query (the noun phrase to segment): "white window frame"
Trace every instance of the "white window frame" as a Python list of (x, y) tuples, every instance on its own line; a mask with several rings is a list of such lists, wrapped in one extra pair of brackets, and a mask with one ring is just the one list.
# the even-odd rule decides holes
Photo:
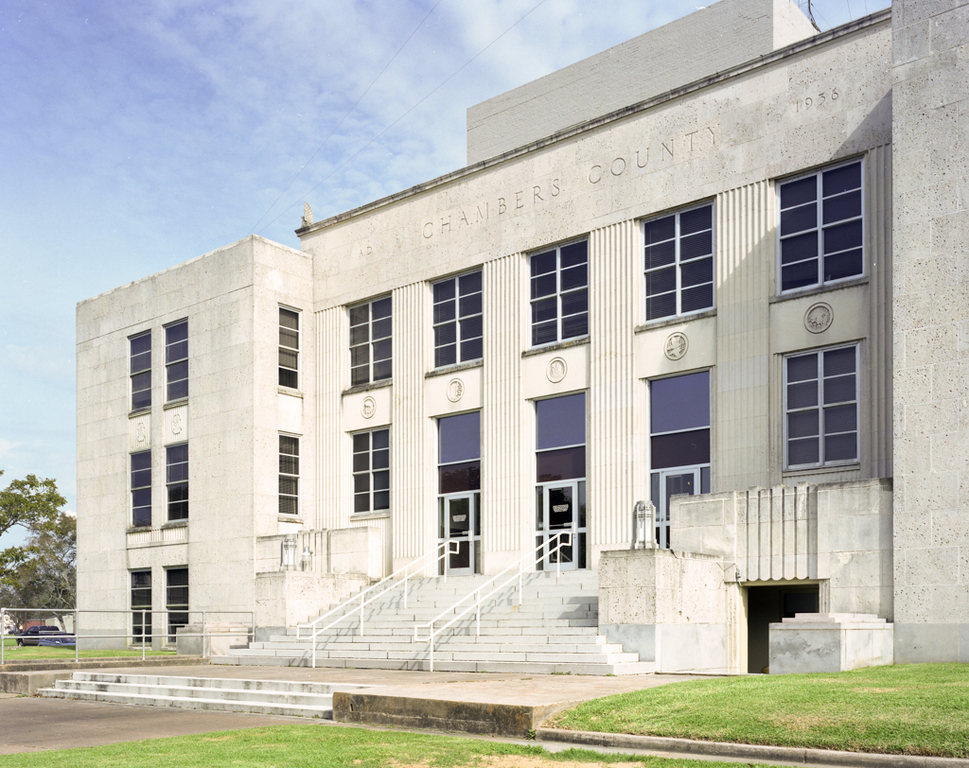
[[(788, 178), (776, 180), (777, 226), (777, 294), (789, 294), (834, 286), (866, 276), (867, 250), (866, 246), (867, 228), (865, 218), (866, 193), (865, 178), (865, 158), (861, 157), (841, 162)], [(855, 221), (861, 221), (861, 271), (836, 279), (825, 280), (824, 275), (824, 232)], [(855, 164), (859, 165), (860, 185), (841, 195), (858, 189), (860, 196), (859, 213), (825, 224), (824, 219), (825, 202), (833, 200), (839, 195), (823, 196), (823, 175)], [(816, 281), (785, 289), (783, 275), (783, 254), (784, 242), (811, 232), (818, 232), (815, 258), (817, 266)], [(782, 235), (782, 220), (785, 212), (782, 208), (782, 191), (785, 186), (813, 177), (816, 181), (816, 195), (814, 203), (816, 211), (815, 226)], [(788, 210), (798, 207), (805, 207), (806, 203), (799, 206), (790, 206)], [(811, 259), (801, 259), (798, 263), (806, 262)], [(839, 251), (843, 253), (855, 248)]]
[[(529, 255), (528, 261), (529, 269), (529, 304), (531, 319), (529, 325), (531, 347), (538, 348), (566, 341), (588, 337), (590, 316), (589, 307), (589, 238), (580, 238), (559, 245), (543, 249)], [(562, 269), (562, 249), (584, 242), (586, 250), (584, 266), (586, 271), (584, 284), (563, 289), (562, 282), (563, 271), (576, 269), (580, 264), (570, 265)], [(546, 302), (554, 297), (555, 302), (555, 338), (538, 342), (534, 339), (536, 327), (549, 324), (551, 319), (536, 320), (536, 306), (541, 302)], [(545, 272), (536, 276), (533, 271), (535, 259), (550, 253), (555, 253), (555, 272)], [(554, 275), (555, 289), (553, 293), (544, 293), (536, 298), (534, 294), (536, 281), (550, 275)], [(585, 331), (581, 333), (573, 333), (567, 336), (563, 335), (566, 320), (585, 316)], [(568, 299), (581, 293), (585, 296), (585, 307), (583, 311), (565, 314), (565, 303)]]
[[(393, 344), (393, 308), (392, 295), (386, 294), (348, 307), (348, 319), (350, 323), (350, 364), (351, 386), (364, 385), (378, 381), (391, 380), (392, 376)], [(374, 319), (374, 305), (388, 301), (388, 315)], [(354, 363), (354, 350), (366, 349), (366, 363)], [(386, 334), (375, 337), (375, 324), (388, 320)], [(367, 312), (367, 321), (354, 323), (353, 318), (354, 313), (364, 308)], [(376, 374), (376, 366), (381, 363), (388, 363), (386, 370)], [(386, 350), (387, 354), (377, 358), (378, 346)], [(358, 371), (364, 371), (365, 375), (358, 378)]]
[[(189, 475), (189, 461), (188, 442), (169, 444), (165, 448), (165, 470), (166, 492), (165, 497), (166, 521), (171, 522), (183, 522), (189, 519), (190, 498), (189, 493), (190, 484)], [(169, 450), (185, 447), (186, 456), (184, 461), (171, 462)], [(173, 488), (184, 485), (186, 493), (186, 498), (173, 501), (171, 495)], [(171, 476), (172, 468), (181, 465), (185, 467), (185, 477), (172, 480)], [(184, 504), (184, 516), (172, 517), (173, 507), (181, 509)]]
[[(686, 317), (714, 309), (716, 300), (716, 232), (714, 203), (710, 201), (676, 211), (642, 220), (641, 229), (644, 238), (643, 259), (643, 316), (646, 323), (657, 322), (676, 317)], [(645, 243), (645, 233), (648, 226), (669, 218), (674, 218), (674, 234), (672, 238), (675, 250), (673, 263), (651, 268), (646, 268), (645, 257), (648, 248), (659, 243)], [(675, 288), (663, 294), (673, 293), (675, 298), (675, 312), (668, 314), (649, 317), (649, 301), (651, 297), (648, 288), (650, 275), (671, 268), (675, 271)], [(708, 305), (687, 311), (683, 311), (683, 271), (691, 266), (699, 264), (704, 261), (710, 261), (710, 281), (687, 286), (686, 291), (705, 285), (710, 285), (710, 301)], [(710, 250), (708, 254), (684, 260), (682, 256), (682, 244), (685, 237), (691, 237), (706, 231), (710, 232)], [(683, 216), (702, 209), (710, 209), (710, 230), (705, 229), (689, 233), (685, 236), (681, 234), (681, 221)]]
[[(434, 367), (439, 368), (462, 363), (481, 360), (483, 356), (483, 271), (479, 269), (434, 282), (432, 286), (432, 325), (434, 336)], [(433, 295), (437, 287), (447, 283), (453, 283), (454, 289), (453, 298), (436, 301)], [(476, 274), (479, 276), (479, 288), (466, 294), (460, 294), (461, 280)], [(482, 344), (481, 353), (473, 357), (465, 357), (463, 351), (465, 344), (479, 339)], [(454, 316), (437, 322), (438, 308), (448, 303), (454, 303)], [(474, 312), (462, 313), (462, 301), (478, 296), (479, 308)], [(445, 362), (439, 361), (439, 350), (454, 346), (454, 360)], [(454, 326), (454, 340), (440, 343), (439, 334), (449, 326)], [(468, 331), (467, 323), (478, 319), (480, 327), (478, 334)]]
[[(351, 433), (351, 467), (353, 482), (353, 514), (364, 514), (376, 512), (389, 512), (391, 500), (391, 443), (389, 426), (376, 429)], [(381, 452), (386, 451), (387, 460), (386, 467), (374, 467), (374, 460), (375, 450), (373, 444), (375, 434), (385, 432), (387, 436), (387, 447), (376, 449)], [(367, 451), (356, 451), (355, 438), (363, 435), (368, 435)], [(387, 506), (375, 507), (375, 493), (386, 491), (387, 495)], [(358, 455), (367, 454), (367, 468), (358, 469), (355, 461)], [(382, 479), (385, 473), (387, 488), (375, 489), (378, 474)], [(367, 488), (364, 492), (357, 489), (358, 478), (367, 477)], [(366, 509), (357, 509), (358, 499), (362, 498), (365, 493), (367, 498)]]
[[(188, 398), (189, 388), (188, 372), (189, 366), (188, 343), (188, 319), (183, 319), (165, 326), (165, 358), (166, 380), (166, 402), (172, 402)], [(169, 337), (172, 332), (181, 327), (185, 327), (185, 338), (172, 341)], [(184, 381), (184, 393), (172, 395), (172, 387), (179, 384)], [(184, 376), (175, 377), (180, 371), (182, 364), (184, 364)], [(184, 351), (181, 349), (184, 344)]]
[[(783, 356), (783, 410), (784, 466), (786, 471), (858, 465), (860, 461), (861, 414), (859, 397), (861, 390), (860, 344), (855, 343), (792, 353)], [(826, 377), (824, 370), (824, 353), (851, 348), (854, 352), (854, 388), (855, 396), (853, 400), (838, 400), (828, 403), (824, 401), (824, 385)], [(855, 412), (855, 443), (854, 458), (827, 460), (825, 456), (825, 437), (851, 433), (846, 431), (829, 433), (825, 431), (824, 416), (824, 408), (840, 407), (853, 404)], [(788, 360), (814, 355), (818, 361), (816, 382), (818, 398), (816, 405), (789, 408), (789, 399)], [(813, 410), (818, 411), (818, 461), (792, 465), (789, 457), (791, 440), (806, 439), (802, 437), (792, 438), (789, 433), (790, 419), (791, 414), (809, 412)]]
[[(278, 386), (298, 390), (300, 381), (299, 360), (301, 341), (301, 312), (291, 307), (278, 306)], [(283, 323), (284, 317), (295, 316), (296, 328)], [(288, 383), (288, 376), (294, 379), (292, 384), (283, 382), (285, 377)], [(292, 343), (295, 336), (295, 347)]]
[[(147, 330), (129, 337), (129, 366), (130, 402), (132, 412), (150, 409), (151, 405), (151, 356), (152, 336), (151, 331)], [(148, 349), (144, 351), (135, 353), (134, 348), (135, 343), (147, 338), (148, 342)], [(147, 402), (136, 404), (136, 395), (147, 391)], [(135, 367), (147, 363), (146, 367)]]
[[(279, 447), (278, 508), (279, 514), (288, 517), (298, 517), (300, 513), (299, 481), (300, 477), (300, 436), (289, 434), (279, 433)], [(295, 441), (296, 453), (284, 452), (284, 440), (290, 440)], [(292, 484), (291, 488), (283, 488), (288, 483)], [(284, 506), (291, 506), (291, 510), (285, 510)]]

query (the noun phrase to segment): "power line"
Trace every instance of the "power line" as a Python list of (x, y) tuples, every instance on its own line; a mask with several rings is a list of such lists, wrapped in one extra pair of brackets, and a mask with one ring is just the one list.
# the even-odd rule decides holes
[[(535, 5), (510, 26), (434, 88), (391, 123), (373, 137), (352, 155), (336, 166), (317, 184), (307, 191), (307, 194), (316, 190), (337, 172), (343, 168), (397, 124), (456, 76), (542, 5), (547, 0), (540, 0)], [(299, 204), (302, 200), (297, 200), (286, 208), (275, 218), (270, 221), (261, 231), (266, 229), (277, 221), (286, 213)]]
[(260, 217), (250, 231), (254, 232), (261, 222), (270, 212), (301, 175), (304, 169), (308, 166), (363, 99), (427, 20), (442, 1), (438, 0), (381, 70), (355, 102), (347, 111), (309, 158), (299, 169), (294, 177), (264, 213)]

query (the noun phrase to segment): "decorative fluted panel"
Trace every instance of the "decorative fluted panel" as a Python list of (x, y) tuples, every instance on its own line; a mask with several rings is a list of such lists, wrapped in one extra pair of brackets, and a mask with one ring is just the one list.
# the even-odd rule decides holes
[(425, 322), (426, 287), (422, 282), (395, 289), (392, 294), (393, 316), (393, 384), (391, 442), (391, 494), (393, 559), (419, 557), (433, 545), (433, 534), (435, 530), (433, 497), (436, 489), (428, 487), (424, 472), (426, 462), (434, 460), (426, 440), (423, 391), (425, 362), (424, 338), (429, 324)]
[(774, 256), (773, 193), (769, 182), (763, 181), (724, 192), (716, 200), (717, 276), (716, 306), (717, 312), (717, 363), (715, 371), (715, 427), (712, 437), (713, 490), (768, 484), (769, 463), (764, 453), (771, 440), (769, 412), (769, 306), (767, 301), (752, 301), (750, 297), (771, 295), (771, 264)]
[(892, 276), (891, 208), (892, 204), (892, 147), (888, 145), (870, 150), (866, 167), (867, 207), (864, 220), (869, 223), (867, 242), (871, 280), (871, 327), (869, 339), (870, 347), (872, 443), (871, 449), (872, 465), (870, 473), (871, 477), (891, 477), (893, 473), (892, 464), (892, 348), (893, 340), (891, 324)]
[(317, 407), (316, 454), (317, 460), (316, 475), (317, 481), (316, 494), (317, 504), (312, 527), (330, 529), (345, 527), (348, 523), (352, 502), (349, 481), (344, 479), (349, 469), (348, 444), (344, 437), (341, 396), (347, 377), (348, 353), (348, 331), (345, 308), (333, 307), (319, 312), (316, 317), (317, 349)]
[(635, 246), (637, 226), (636, 221), (627, 221), (592, 232), (590, 238), (590, 358), (589, 427), (587, 440), (589, 525), (593, 545), (627, 543), (631, 540), (633, 507), (636, 500), (649, 498), (649, 488), (637, 461), (637, 434), (643, 433), (645, 404), (637, 404), (634, 356), (637, 280), (641, 272), (639, 254)]
[(482, 538), (485, 552), (503, 552), (519, 549), (527, 543), (534, 528), (531, 494), (527, 490), (535, 481), (523, 472), (523, 467), (530, 466), (530, 457), (524, 453), (524, 444), (520, 373), (522, 342), (522, 319), (519, 312), (523, 259), (520, 253), (485, 263), (483, 268), (484, 336), (482, 443), (484, 461), (482, 465)]
[(817, 487), (808, 483), (795, 486), (775, 486), (771, 488), (752, 488), (745, 493), (745, 503), (740, 504), (738, 526), (739, 564), (747, 562), (743, 578), (748, 581), (768, 581), (818, 578), (817, 505)]

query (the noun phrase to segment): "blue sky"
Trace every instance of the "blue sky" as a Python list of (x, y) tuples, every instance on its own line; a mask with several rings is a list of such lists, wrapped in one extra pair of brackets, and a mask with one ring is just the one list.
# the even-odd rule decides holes
[[(699, 5), (679, 0), (370, 0), (366, 2), (225, 0), (209, 5), (181, 0), (4, 0), (0, 5), (0, 410), (0, 486), (29, 473), (56, 479), (72, 510), (75, 502), (74, 310), (77, 302), (255, 233), (294, 247), (304, 199), (310, 202), (317, 220), (465, 166), (465, 118), (470, 106), (689, 13)], [(824, 30), (888, 6), (887, 0), (816, 0), (813, 15)]]

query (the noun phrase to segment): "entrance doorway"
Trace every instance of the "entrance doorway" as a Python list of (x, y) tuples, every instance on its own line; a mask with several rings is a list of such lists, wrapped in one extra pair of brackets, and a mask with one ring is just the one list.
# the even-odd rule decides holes
[(537, 514), (536, 537), (536, 548), (541, 547), (544, 556), (538, 565), (539, 570), (572, 570), (585, 567), (586, 523), (585, 481), (580, 481), (548, 483), (538, 486), (536, 504)]
[[(444, 555), (448, 574), (457, 575), (465, 575), (480, 573), (480, 544), (481, 536), (478, 509), (479, 493), (466, 493), (445, 496), (440, 498), (439, 521), (439, 542), (443, 544)], [(445, 566), (443, 562), (438, 571), (443, 575)]]
[(653, 472), (651, 478), (652, 496), (657, 507), (655, 536), (657, 544), (660, 548), (670, 548), (670, 498), (676, 495), (692, 495), (709, 492), (709, 466), (679, 467)]
[(819, 588), (817, 584), (799, 585), (757, 586), (747, 589), (748, 658), (748, 673), (767, 673), (769, 664), (769, 624), (779, 622), (785, 618), (792, 618), (798, 613), (817, 613), (819, 609)]

